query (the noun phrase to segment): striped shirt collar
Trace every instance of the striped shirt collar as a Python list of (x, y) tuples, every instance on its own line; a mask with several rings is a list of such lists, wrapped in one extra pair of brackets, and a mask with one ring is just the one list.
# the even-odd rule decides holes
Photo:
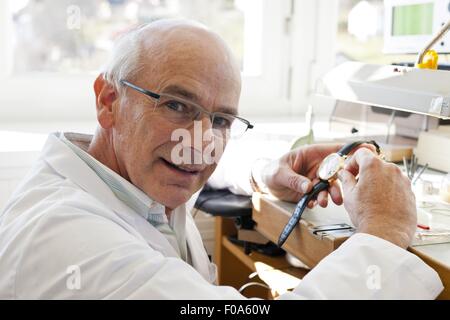
[(168, 224), (169, 222), (165, 213), (165, 207), (148, 197), (145, 193), (128, 181), (115, 172), (87, 153), (87, 148), (92, 140), (92, 136), (83, 134), (73, 133), (61, 133), (59, 138), (97, 174), (108, 186), (117, 197), (129, 207), (142, 216), (156, 227), (162, 224)]

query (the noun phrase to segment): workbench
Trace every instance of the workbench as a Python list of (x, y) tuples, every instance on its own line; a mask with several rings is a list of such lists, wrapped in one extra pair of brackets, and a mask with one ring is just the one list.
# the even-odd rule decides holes
[[(229, 285), (238, 289), (247, 283), (252, 282), (267, 283), (262, 279), (256, 277), (250, 280), (249, 276), (257, 271), (257, 264), (262, 263), (286, 275), (300, 279), (323, 258), (339, 247), (355, 230), (345, 228), (332, 231), (315, 232), (322, 226), (346, 225), (353, 227), (348, 215), (343, 206), (330, 205), (326, 208), (316, 207), (305, 211), (300, 222), (293, 231), (283, 247), (288, 252), (303, 262), (308, 268), (293, 267), (284, 256), (278, 257), (270, 257), (256, 252), (246, 255), (243, 248), (236, 245), (229, 240), (228, 236), (235, 234), (236, 230), (233, 220), (221, 217), (216, 217), (215, 255), (214, 259), (218, 267), (219, 277), (217, 282), (221, 285)], [(278, 200), (268, 195), (254, 193), (252, 198), (253, 208), (252, 218), (256, 223), (256, 230), (270, 240), (276, 243), (280, 233), (294, 210), (295, 204)], [(438, 299), (450, 299), (450, 243), (441, 243), (428, 245), (412, 246), (408, 250), (418, 256), (438, 273), (445, 288)], [(260, 286), (254, 285), (245, 290), (243, 294), (249, 297), (273, 298), (281, 292), (272, 292)], [(272, 279), (275, 285), (282, 280), (283, 276), (279, 279)]]
[[(322, 259), (338, 247), (351, 235), (353, 231), (344, 229), (328, 232), (323, 232), (319, 236), (311, 231), (320, 226), (335, 225), (344, 224), (349, 226), (353, 226), (347, 213), (343, 206), (337, 206), (333, 204), (329, 204), (327, 208), (316, 207), (305, 211), (300, 222), (295, 228), (286, 242), (283, 247), (288, 252), (295, 256), (312, 269)], [(281, 201), (267, 195), (263, 195), (255, 192), (252, 199), (253, 205), (253, 212), (252, 216), (256, 223), (256, 230), (275, 243), (278, 239), (279, 235), (295, 208), (295, 204)], [(443, 283), (445, 288), (438, 299), (450, 299), (450, 243), (441, 243), (428, 245), (412, 246), (407, 249), (418, 256), (438, 273)]]

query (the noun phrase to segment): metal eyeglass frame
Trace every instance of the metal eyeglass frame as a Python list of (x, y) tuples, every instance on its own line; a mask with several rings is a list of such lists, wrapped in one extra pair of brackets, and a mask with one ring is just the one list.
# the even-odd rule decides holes
[[(175, 98), (181, 102), (192, 105), (197, 108), (200, 112), (198, 113), (203, 113), (208, 115), (211, 121), (216, 114), (230, 116), (240, 121), (247, 126), (247, 127), (242, 134), (237, 137), (243, 136), (248, 129), (252, 129), (255, 127), (249, 121), (245, 119), (235, 115), (221, 112), (210, 112), (201, 106), (195, 103), (185, 99), (167, 94), (167, 96)], [(135, 90), (149, 97), (159, 101), (162, 95), (140, 87), (126, 80), (121, 79), (119, 82), (123, 85)]]

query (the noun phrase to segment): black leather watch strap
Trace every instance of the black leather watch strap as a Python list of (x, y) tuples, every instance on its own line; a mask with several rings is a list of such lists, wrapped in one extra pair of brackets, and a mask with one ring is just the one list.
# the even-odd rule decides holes
[(342, 156), (347, 155), (355, 148), (360, 145), (365, 143), (374, 145), (376, 148), (377, 153), (380, 154), (380, 148), (378, 144), (373, 140), (369, 140), (371, 141), (356, 141), (352, 143), (347, 144), (340, 149), (337, 153)]
[(300, 219), (306, 207), (311, 200), (315, 200), (320, 192), (329, 188), (329, 181), (322, 180), (315, 184), (312, 190), (308, 193), (303, 196), (300, 201), (297, 205), (295, 210), (279, 237), (278, 242), (278, 246), (281, 247), (287, 239), (290, 234)]

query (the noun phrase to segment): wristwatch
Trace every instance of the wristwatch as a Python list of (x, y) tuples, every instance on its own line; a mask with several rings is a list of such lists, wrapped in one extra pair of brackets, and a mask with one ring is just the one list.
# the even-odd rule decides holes
[(278, 246), (281, 247), (287, 239), (290, 234), (299, 221), (310, 200), (315, 200), (320, 192), (329, 188), (331, 182), (337, 179), (338, 172), (344, 167), (345, 161), (349, 154), (358, 146), (365, 143), (375, 145), (376, 151), (380, 156), (381, 152), (379, 145), (375, 141), (371, 140), (372, 141), (358, 141), (347, 144), (341, 148), (338, 152), (331, 154), (324, 158), (319, 167), (317, 173), (319, 179), (319, 182), (314, 185), (311, 191), (303, 195), (303, 196), (297, 204), (294, 212), (280, 235), (278, 242)]

